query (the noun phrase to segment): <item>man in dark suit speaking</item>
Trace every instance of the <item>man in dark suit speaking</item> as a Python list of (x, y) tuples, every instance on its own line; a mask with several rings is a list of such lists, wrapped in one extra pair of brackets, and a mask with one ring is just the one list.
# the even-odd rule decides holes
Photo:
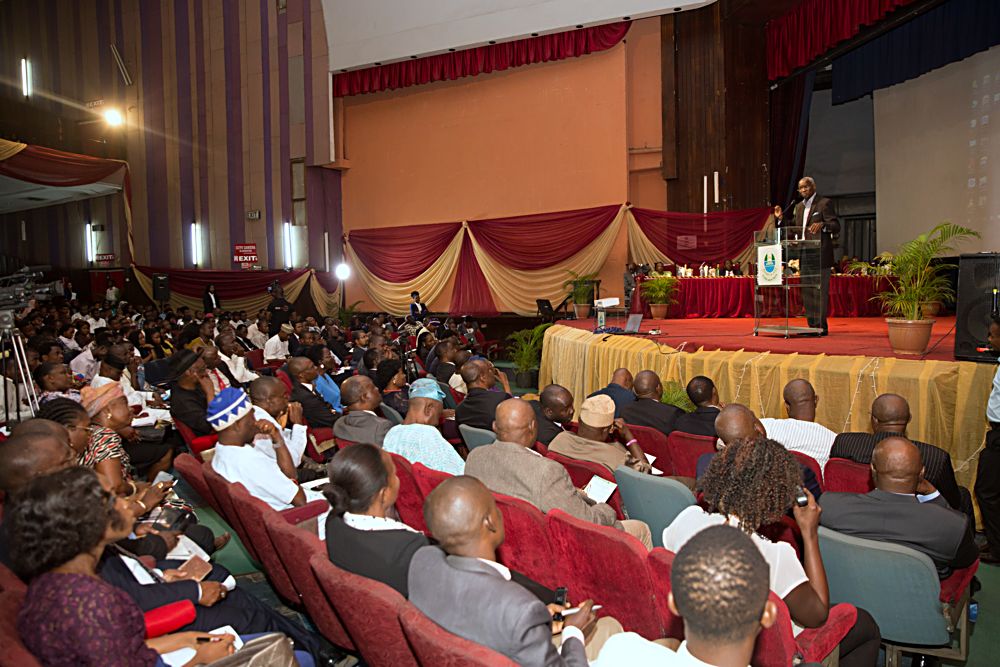
[(833, 250), (834, 238), (840, 232), (840, 223), (834, 211), (830, 199), (817, 195), (815, 181), (810, 177), (803, 177), (798, 184), (798, 191), (803, 200), (794, 206), (792, 217), (788, 218), (779, 205), (774, 209), (778, 227), (787, 230), (790, 235), (785, 237), (809, 240), (821, 240), (820, 250), (803, 249), (800, 256), (800, 274), (813, 280), (819, 279), (820, 289), (802, 287), (802, 297), (809, 326), (823, 330), (819, 335), (827, 335), (828, 329), (826, 317), (829, 297), (829, 286), (831, 270), (835, 263)]

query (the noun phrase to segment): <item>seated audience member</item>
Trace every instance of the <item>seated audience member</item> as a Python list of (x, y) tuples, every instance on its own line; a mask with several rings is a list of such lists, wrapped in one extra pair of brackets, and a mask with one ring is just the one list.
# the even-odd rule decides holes
[(158, 360), (170, 357), (173, 353), (173, 347), (169, 340), (165, 339), (161, 331), (157, 329), (148, 329), (146, 332), (146, 340), (152, 352), (154, 358)]
[(622, 411), (626, 405), (630, 404), (636, 400), (636, 396), (632, 389), (633, 387), (633, 377), (630, 371), (626, 368), (618, 368), (614, 372), (610, 383), (604, 388), (594, 392), (588, 396), (588, 398), (600, 395), (605, 395), (610, 397), (614, 401), (615, 407), (615, 418), (621, 417)]
[(65, 360), (63, 347), (57, 340), (50, 338), (46, 338), (36, 346), (40, 363), (64, 363)]
[(236, 327), (234, 332), (236, 344), (240, 346), (246, 352), (252, 351), (259, 348), (250, 340), (247, 324), (239, 323)]
[(555, 437), (566, 430), (563, 424), (569, 424), (572, 420), (574, 412), (574, 397), (566, 388), (556, 384), (550, 384), (543, 389), (538, 399), (529, 402), (535, 413), (537, 428), (537, 441), (548, 446)]
[[(570, 458), (598, 463), (613, 471), (619, 466), (623, 465), (646, 474), (651, 471), (651, 467), (637, 441), (632, 435), (624, 421), (614, 417), (615, 404), (611, 398), (604, 394), (586, 398), (581, 407), (578, 432), (564, 431), (553, 438), (549, 446), (551, 451)], [(609, 437), (617, 438), (609, 441)]]
[[(749, 408), (741, 404), (729, 404), (722, 409), (716, 419), (715, 425), (718, 436), (717, 448), (721, 449), (739, 440), (751, 439), (759, 437), (767, 437), (767, 433), (760, 421)], [(802, 471), (803, 486), (809, 490), (815, 498), (820, 498), (822, 494), (819, 482), (811, 469), (804, 464), (798, 463)], [(701, 455), (697, 462), (697, 478), (701, 479), (716, 454), (714, 452)]]
[(276, 334), (267, 339), (264, 346), (264, 357), (265, 363), (278, 362), (283, 362), (290, 356), (288, 341), (294, 330), (292, 325), (286, 323), (281, 325)]
[(245, 355), (246, 349), (238, 343), (236, 335), (231, 332), (226, 332), (219, 335), (216, 340), (216, 346), (219, 358), (228, 371), (228, 376), (232, 378), (233, 386), (245, 386), (257, 379), (259, 375), (248, 369)]
[(455, 373), (457, 367), (456, 360), (458, 354), (460, 350), (459, 343), (456, 337), (452, 336), (438, 343), (436, 350), (437, 364), (432, 364), (433, 370), (428, 369), (429, 373), (433, 374), (438, 381), (448, 384)]
[(357, 375), (364, 376), (368, 376), (373, 375), (378, 364), (383, 357), (382, 351), (374, 347), (369, 347), (362, 356), (362, 360), (357, 369)]
[[(663, 532), (663, 546), (676, 553), (696, 534), (712, 526), (729, 524), (748, 534), (770, 566), (769, 588), (786, 602), (793, 624), (793, 631), (797, 636), (805, 627), (818, 628), (826, 622), (829, 610), (829, 592), (818, 540), (819, 507), (807, 490), (808, 506), (800, 507), (794, 499), (801, 482), (800, 469), (792, 455), (774, 440), (760, 438), (735, 442), (722, 450), (713, 460), (700, 485), (708, 511), (694, 505), (682, 511)], [(874, 665), (878, 654), (880, 639), (876, 625), (868, 613), (859, 608), (857, 622), (841, 643), (840, 664), (850, 667)], [(757, 532), (760, 528), (779, 521), (791, 507), (802, 537), (804, 559), (800, 562), (793, 547), (787, 542), (772, 542)]]
[(778, 614), (775, 604), (768, 600), (768, 564), (749, 537), (739, 530), (729, 526), (715, 526), (702, 531), (691, 538), (675, 556), (671, 572), (671, 589), (667, 596), (668, 608), (684, 620), (684, 639), (675, 652), (648, 640), (635, 633), (624, 633), (611, 637), (605, 644), (597, 660), (590, 663), (592, 667), (669, 667), (673, 665), (705, 666), (722, 665), (749, 665), (760, 630), (772, 627)]
[(412, 463), (420, 462), (429, 468), (455, 475), (462, 475), (465, 463), (452, 445), (443, 437), (438, 429), (442, 415), (444, 394), (435, 379), (423, 378), (415, 381), (410, 387), (408, 411), (403, 424), (392, 427), (383, 439), (383, 448), (387, 451), (400, 455)]
[(401, 361), (397, 359), (384, 359), (379, 363), (374, 379), (376, 387), (380, 390), (383, 403), (396, 410), (401, 416), (405, 417), (408, 409), (408, 388)]
[(409, 337), (416, 337), (421, 328), (421, 325), (417, 323), (412, 315), (407, 315), (405, 318), (403, 323), (400, 327), (400, 334)]
[(334, 423), (333, 430), (335, 437), (355, 443), (369, 443), (381, 446), (385, 436), (393, 424), (386, 419), (378, 416), (374, 411), (382, 403), (382, 397), (375, 385), (369, 377), (360, 375), (348, 378), (341, 384), (341, 396), (346, 408), (346, 413)]
[(417, 338), (416, 357), (423, 368), (426, 369), (428, 362), (431, 350), (436, 343), (435, 335), (430, 331), (425, 329), (418, 334)]
[(920, 451), (910, 442), (901, 436), (892, 436), (877, 442), (872, 457), (872, 477), (876, 488), (868, 493), (828, 493), (822, 497), (822, 525), (842, 533), (868, 539), (891, 542), (912, 548), (929, 556), (935, 564), (942, 579), (948, 577), (953, 570), (967, 567), (978, 559), (978, 549), (974, 541), (973, 526), (968, 516), (950, 507), (925, 476)]
[(35, 369), (34, 379), (41, 392), (38, 397), (39, 407), (54, 399), (65, 398), (80, 402), (80, 391), (73, 387), (73, 377), (68, 367), (62, 363), (56, 363), (44, 362)]
[(316, 390), (324, 400), (328, 404), (338, 413), (342, 413), (344, 409), (342, 401), (340, 388), (332, 376), (337, 369), (336, 361), (330, 349), (324, 344), (320, 343), (309, 346), (302, 350), (302, 355), (311, 360), (318, 370), (317, 376), (314, 385)]
[[(131, 426), (132, 414), (119, 384), (116, 382), (96, 388), (86, 386), (82, 392), (82, 405), (91, 420), (91, 432), (85, 451), (80, 455), (79, 465), (95, 469), (111, 481), (112, 487), (117, 493), (126, 494), (130, 489), (134, 492), (135, 484), (132, 478), (132, 469), (129, 456), (122, 445), (122, 438), (117, 432)], [(169, 451), (165, 469), (170, 467)]]
[(649, 528), (644, 522), (635, 520), (618, 521), (614, 509), (604, 503), (595, 503), (575, 488), (565, 468), (557, 462), (546, 458), (531, 449), (536, 440), (537, 427), (534, 412), (527, 402), (517, 399), (509, 399), (498, 406), (494, 423), (497, 439), (494, 443), (473, 449), (466, 460), (465, 474), (479, 479), (492, 491), (521, 499), (532, 504), (545, 514), (552, 509), (560, 509), (582, 520), (623, 530), (640, 540), (648, 550), (653, 547)]
[(200, 354), (189, 350), (180, 350), (170, 358), (169, 364), (172, 381), (170, 385), (170, 413), (173, 419), (185, 425), (197, 436), (204, 436), (215, 432), (205, 417), (207, 406), (215, 395), (215, 389), (207, 374), (206, 365)]
[[(228, 388), (214, 398), (208, 408), (207, 418), (219, 436), (211, 462), (212, 468), (228, 481), (241, 483), (249, 493), (278, 511), (301, 506), (307, 502), (307, 491), (301, 488), (297, 482), (296, 468), (279, 429), (269, 420), (256, 420), (249, 397), (240, 389)], [(258, 434), (269, 438), (274, 456), (262, 453), (261, 449), (268, 445), (254, 442)]]
[(93, 378), (90, 384), (91, 388), (98, 388), (106, 384), (117, 383), (121, 386), (129, 406), (148, 413), (158, 420), (170, 420), (169, 413), (165, 405), (156, 394), (137, 390), (132, 381), (136, 376), (135, 372), (130, 373), (126, 370), (131, 365), (131, 371), (137, 371), (138, 363), (126, 344), (115, 344), (110, 347), (108, 352), (101, 361), (98, 375)]
[(451, 376), (445, 381), (451, 388), (464, 396), (468, 393), (468, 388), (460, 373), (465, 364), (469, 362), (472, 357), (472, 353), (468, 350), (461, 349), (456, 352), (454, 363), (455, 367)]
[(326, 520), (326, 545), (330, 561), (347, 571), (379, 581), (395, 589), (404, 597), (408, 596), (407, 578), (411, 559), (418, 549), (430, 543), (425, 536), (407, 525), (388, 516), (393, 507), (399, 492), (399, 482), (391, 455), (370, 444), (358, 444), (339, 451), (328, 464), (329, 484), (323, 488), (332, 508)]
[(350, 363), (351, 368), (358, 371), (363, 364), (364, 353), (367, 351), (369, 343), (369, 332), (359, 329), (352, 332), (352, 338), (353, 344), (351, 352)]
[(266, 345), (268, 338), (267, 332), (269, 328), (266, 316), (260, 316), (251, 324), (247, 328), (247, 337), (254, 346), (259, 349), (263, 349)]
[[(463, 365), (462, 376), (469, 390), (465, 398), (455, 411), (456, 423), (487, 430), (491, 430), (496, 408), (503, 401), (511, 398), (509, 383), (506, 376), (485, 359), (474, 359)], [(498, 380), (502, 383), (503, 391), (492, 391)]]
[(717, 437), (715, 429), (715, 420), (722, 408), (717, 389), (712, 380), (704, 376), (696, 376), (689, 381), (686, 387), (687, 395), (697, 408), (694, 412), (680, 415), (675, 422), (673, 429), (681, 432), (704, 436)]
[(292, 380), (293, 386), (290, 399), (301, 404), (307, 425), (312, 428), (327, 428), (332, 427), (337, 419), (337, 415), (332, 406), (325, 401), (315, 388), (314, 383), (320, 372), (314, 363), (306, 357), (294, 357), (289, 360), (287, 367), (288, 373)]
[(58, 340), (65, 348), (67, 352), (80, 350), (80, 346), (74, 337), (76, 332), (75, 326), (70, 322), (64, 320), (59, 329), (59, 335)]
[(202, 359), (205, 363), (206, 373), (216, 393), (226, 388), (233, 387), (241, 388), (241, 385), (232, 374), (229, 368), (224, 362), (221, 357), (218, 348), (214, 345), (202, 347)]
[(111, 336), (104, 332), (102, 332), (95, 337), (94, 342), (88, 346), (70, 362), (70, 367), (74, 374), (82, 377), (83, 381), (88, 382), (97, 374), (101, 360), (107, 354), (108, 348), (112, 342)]
[[(905, 437), (907, 426), (911, 418), (908, 402), (901, 396), (894, 394), (882, 394), (874, 400), (871, 407), (871, 433), (841, 433), (836, 435), (830, 453), (830, 458), (843, 458), (867, 465), (871, 463), (874, 449), (877, 443), (886, 438), (897, 435)], [(971, 514), (972, 508), (971, 497), (968, 491), (957, 484), (950, 454), (941, 448), (925, 443), (911, 440), (920, 452), (925, 469), (925, 479), (936, 488), (952, 508)]]
[(674, 429), (674, 425), (678, 417), (686, 413), (674, 405), (663, 404), (660, 400), (663, 394), (663, 388), (660, 378), (654, 371), (645, 370), (640, 372), (635, 376), (633, 387), (636, 396), (636, 400), (625, 405), (621, 412), (621, 416), (627, 424), (653, 428), (667, 435)]
[[(257, 421), (268, 421), (281, 431), (283, 440), (294, 465), (298, 468), (302, 464), (307, 445), (308, 430), (300, 404), (290, 402), (285, 385), (274, 376), (263, 376), (252, 382), (249, 388), (249, 395), (253, 406), (254, 416)], [(255, 441), (255, 447), (270, 458), (275, 458), (274, 446), (266, 439)]]
[(197, 336), (192, 339), (183, 346), (193, 351), (197, 351), (202, 348), (213, 345), (213, 341), (215, 334), (215, 324), (213, 316), (207, 316), (197, 327)]
[(291, 324), (293, 330), (288, 339), (288, 350), (290, 356), (299, 356), (299, 349), (303, 343), (301, 342), (306, 330), (304, 321), (296, 321)]
[(783, 391), (783, 398), (788, 418), (784, 419), (766, 418), (761, 420), (770, 437), (783, 445), (786, 449), (803, 453), (815, 459), (822, 470), (830, 458), (830, 454), (836, 434), (829, 429), (815, 422), (817, 405), (819, 399), (810, 383), (803, 379), (795, 379), (787, 383)]
[(7, 506), (4, 522), (10, 536), (10, 557), (15, 572), (30, 584), (17, 620), (18, 630), (26, 647), (45, 665), (161, 665), (159, 656), (184, 647), (196, 651), (186, 666), (213, 662), (233, 653), (233, 636), (218, 637), (199, 632), (172, 633), (146, 641), (142, 610), (122, 591), (106, 583), (97, 575), (96, 566), (107, 545), (128, 536), (133, 524), (124, 502), (102, 488), (95, 472), (81, 468), (71, 468), (32, 480)]
[[(500, 652), (520, 665), (587, 665), (588, 657), (595, 657), (607, 637), (621, 631), (621, 626), (612, 618), (595, 619), (592, 599), (581, 602), (579, 612), (566, 617), (562, 631), (561, 649), (557, 650), (553, 642), (553, 611), (518, 581), (510, 570), (496, 561), (496, 550), (504, 542), (503, 518), (489, 490), (478, 480), (466, 475), (443, 481), (425, 501), (424, 514), (429, 530), (439, 546), (422, 547), (412, 558), (409, 573), (410, 601), (428, 617), (447, 631)], [(584, 637), (592, 633), (590, 643)]]

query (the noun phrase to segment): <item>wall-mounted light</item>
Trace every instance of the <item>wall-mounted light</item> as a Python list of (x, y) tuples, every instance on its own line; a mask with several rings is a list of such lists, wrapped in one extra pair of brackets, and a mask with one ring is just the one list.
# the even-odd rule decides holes
[(192, 262), (193, 266), (197, 268), (201, 264), (202, 258), (202, 247), (200, 223), (194, 221), (191, 225), (191, 244)]
[(351, 270), (350, 266), (345, 263), (339, 263), (335, 269), (335, 275), (338, 280), (342, 282), (348, 280), (351, 274)]
[(25, 97), (29, 97), (33, 93), (31, 63), (28, 58), (21, 58), (21, 70), (22, 92)]
[(95, 261), (95, 247), (93, 227), (91, 223), (86, 223), (85, 228), (85, 239), (86, 257), (87, 261), (91, 263)]
[(330, 271), (329, 246), (329, 233), (324, 231), (324, 253), (325, 261), (324, 265), (326, 273)]
[(124, 118), (122, 112), (115, 108), (109, 108), (104, 111), (103, 114), (104, 119), (107, 125), (111, 127), (120, 127), (124, 122)]
[(292, 239), (291, 226), (290, 222), (283, 222), (283, 245), (284, 265), (286, 269), (292, 268), (292, 259), (293, 255), (292, 250)]
[(20, 222), (21, 234), (21, 241), (23, 242), (27, 241), (26, 222), (23, 218)]

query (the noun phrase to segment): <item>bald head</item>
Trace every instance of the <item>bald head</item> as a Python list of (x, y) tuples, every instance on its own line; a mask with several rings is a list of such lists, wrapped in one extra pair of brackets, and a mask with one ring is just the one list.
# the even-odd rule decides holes
[(284, 384), (276, 377), (272, 376), (261, 376), (250, 383), (249, 391), (251, 400), (254, 404), (258, 404), (262, 403), (278, 392), (285, 392)]
[(767, 436), (763, 426), (749, 408), (741, 404), (729, 404), (721, 410), (715, 421), (715, 428), (718, 436), (727, 447), (734, 442), (758, 436)]
[(502, 401), (496, 409), (493, 427), (499, 441), (515, 443), (525, 447), (533, 447), (537, 437), (537, 425), (534, 411), (529, 402), (515, 398)]
[(818, 398), (811, 384), (806, 379), (795, 379), (787, 383), (783, 391), (783, 399), (786, 406), (786, 410), (790, 418), (811, 422), (815, 421), (816, 409)]
[(611, 383), (619, 385), (626, 389), (632, 390), (633, 386), (633, 377), (630, 371), (626, 368), (617, 368), (612, 375)]
[(288, 360), (288, 369), (289, 373), (292, 377), (296, 377), (305, 370), (313, 363), (307, 357), (294, 357)]
[(643, 370), (636, 375), (634, 381), (634, 391), (637, 397), (642, 398), (649, 398), (659, 400), (662, 395), (662, 384), (658, 374), (651, 370)]
[(446, 552), (453, 555), (494, 558), (495, 549), (503, 542), (503, 523), (492, 495), (483, 483), (475, 478), (463, 475), (449, 478), (437, 486), (426, 499), (424, 506), (424, 518), (432, 535)]
[(488, 389), (493, 386), (495, 379), (488, 362), (482, 359), (475, 359), (469, 361), (462, 365), (461, 375), (463, 380), (469, 388), (475, 387)]
[(342, 403), (346, 406), (352, 406), (362, 400), (368, 387), (372, 382), (368, 376), (361, 375), (357, 375), (344, 380), (340, 387)]
[(561, 424), (572, 421), (574, 410), (574, 398), (570, 391), (561, 385), (551, 384), (542, 389), (539, 400), (543, 415), (550, 420)]
[(893, 493), (911, 494), (915, 493), (923, 473), (922, 457), (917, 447), (908, 439), (898, 436), (890, 436), (876, 443), (872, 457), (873, 476), (876, 488)]
[(32, 479), (76, 464), (76, 454), (70, 447), (67, 429), (58, 423), (41, 419), (33, 419), (22, 423), (12, 434), (10, 438), (0, 444), (0, 489), (7, 493), (17, 492)]
[(903, 434), (911, 418), (908, 402), (901, 396), (894, 394), (884, 394), (877, 397), (872, 404), (871, 413), (872, 429), (873, 433), (888, 432)]

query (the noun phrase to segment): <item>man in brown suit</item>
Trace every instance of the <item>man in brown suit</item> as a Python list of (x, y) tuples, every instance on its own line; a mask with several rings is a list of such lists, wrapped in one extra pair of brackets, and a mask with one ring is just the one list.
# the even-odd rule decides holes
[(509, 399), (498, 405), (493, 425), (497, 436), (497, 442), (471, 450), (466, 462), (465, 474), (477, 478), (493, 491), (518, 498), (532, 504), (544, 513), (552, 509), (560, 509), (577, 518), (600, 525), (613, 526), (636, 537), (648, 548), (652, 546), (650, 530), (644, 522), (634, 520), (618, 521), (614, 509), (604, 503), (595, 503), (575, 488), (565, 468), (555, 461), (546, 458), (531, 449), (536, 440), (537, 425), (534, 411), (528, 402), (518, 399)]
[(616, 468), (623, 465), (640, 472), (647, 473), (651, 471), (651, 466), (643, 451), (623, 420), (615, 417), (615, 404), (612, 399), (605, 395), (599, 394), (587, 398), (581, 406), (579, 424), (577, 434), (568, 431), (558, 434), (549, 445), (549, 450), (566, 457), (595, 463), (603, 465), (613, 472)]

